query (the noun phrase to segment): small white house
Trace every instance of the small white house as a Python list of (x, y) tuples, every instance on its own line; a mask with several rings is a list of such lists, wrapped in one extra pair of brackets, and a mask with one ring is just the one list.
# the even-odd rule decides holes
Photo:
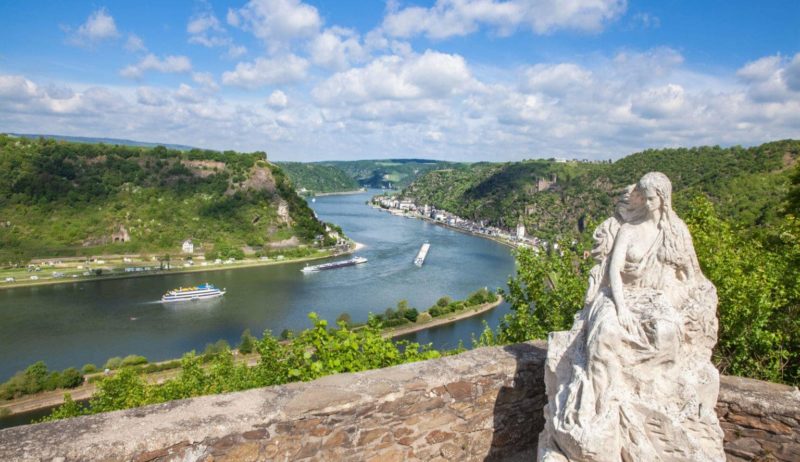
[(188, 254), (193, 254), (194, 252), (194, 247), (193, 243), (191, 239), (188, 239), (183, 242), (182, 247), (182, 252)]

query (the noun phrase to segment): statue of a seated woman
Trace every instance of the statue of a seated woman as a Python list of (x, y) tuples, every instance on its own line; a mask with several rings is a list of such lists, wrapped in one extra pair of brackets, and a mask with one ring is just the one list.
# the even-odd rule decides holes
[(543, 462), (724, 461), (723, 436), (715, 412), (720, 376), (709, 360), (717, 335), (716, 290), (701, 272), (687, 227), (671, 208), (671, 183), (663, 173), (651, 172), (627, 190), (615, 216), (602, 223), (594, 233), (596, 266), (592, 269), (584, 309), (577, 315), (571, 331), (550, 333), (545, 376), (548, 400), (545, 410), (545, 430), (540, 434), (538, 459)]

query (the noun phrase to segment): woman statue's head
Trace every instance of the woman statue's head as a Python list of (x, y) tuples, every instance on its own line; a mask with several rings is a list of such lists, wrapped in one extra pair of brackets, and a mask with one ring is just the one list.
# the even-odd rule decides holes
[(664, 212), (671, 210), (671, 196), (672, 190), (671, 183), (667, 176), (659, 172), (651, 172), (644, 175), (637, 184), (636, 189), (640, 195), (644, 205), (651, 213), (660, 210)]

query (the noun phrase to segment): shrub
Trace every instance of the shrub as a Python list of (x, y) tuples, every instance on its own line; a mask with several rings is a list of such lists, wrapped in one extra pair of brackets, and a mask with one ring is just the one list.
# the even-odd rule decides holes
[(104, 366), (104, 369), (108, 369), (112, 370), (117, 369), (121, 366), (123, 359), (120, 357), (113, 357), (109, 359), (108, 359)]
[(418, 315), (416, 322), (420, 324), (428, 323), (428, 322), (432, 321), (432, 315), (428, 312), (423, 312)]
[(84, 365), (81, 369), (81, 371), (85, 374), (89, 374), (97, 372), (97, 368), (94, 364), (90, 363)]
[(73, 368), (66, 368), (60, 375), (60, 381), (58, 385), (59, 388), (74, 388), (80, 386), (84, 381), (84, 377), (77, 369)]
[(251, 334), (249, 329), (245, 329), (245, 330), (242, 334), (240, 343), (237, 348), (240, 353), (245, 354), (249, 354), (253, 352), (255, 347), (256, 338)]
[(134, 355), (128, 355), (123, 359), (121, 363), (121, 367), (134, 366), (148, 363), (148, 360), (144, 356)]
[(415, 308), (406, 309), (403, 313), (404, 318), (408, 320), (413, 323), (417, 321), (419, 314), (417, 309)]
[(448, 296), (443, 296), (437, 300), (436, 305), (443, 308), (450, 304), (453, 300)]

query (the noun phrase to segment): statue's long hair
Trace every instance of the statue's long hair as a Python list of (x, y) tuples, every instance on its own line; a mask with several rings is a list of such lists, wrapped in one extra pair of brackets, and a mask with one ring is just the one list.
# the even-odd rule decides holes
[(692, 275), (697, 268), (696, 259), (687, 228), (683, 221), (679, 218), (672, 208), (672, 186), (668, 177), (660, 172), (651, 172), (644, 175), (639, 181), (636, 187), (644, 196), (647, 190), (655, 191), (661, 200), (660, 215), (658, 226), (663, 238), (658, 250), (658, 258), (662, 263), (672, 266), (687, 276)]

